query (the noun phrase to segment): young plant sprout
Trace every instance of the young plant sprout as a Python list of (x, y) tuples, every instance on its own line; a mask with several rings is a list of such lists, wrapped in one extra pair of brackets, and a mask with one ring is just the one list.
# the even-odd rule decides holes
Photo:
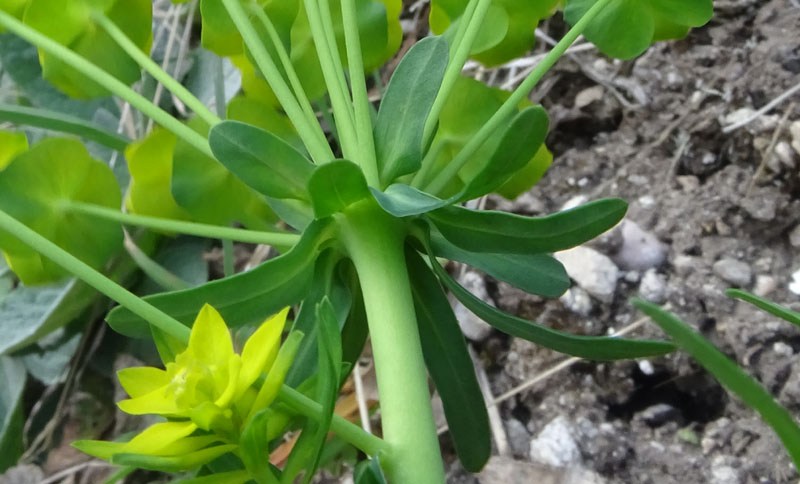
[[(0, 105), (0, 119), (72, 134), (32, 145), (16, 143), (0, 176), (0, 246), (11, 267), (26, 284), (51, 282), (72, 274), (120, 304), (105, 317), (109, 325), (124, 336), (153, 339), (167, 369), (137, 368), (120, 371), (119, 379), (131, 398), (118, 403), (129, 414), (157, 414), (167, 418), (125, 442), (78, 441), (76, 448), (123, 466), (168, 471), (192, 471), (198, 483), (311, 481), (330, 430), (369, 456), (356, 470), (356, 482), (444, 483), (444, 470), (430, 400), (428, 374), (441, 397), (456, 452), (466, 470), (480, 471), (492, 453), (488, 416), (467, 347), (444, 291), (449, 289), (468, 309), (500, 330), (567, 354), (599, 361), (663, 355), (676, 347), (668, 342), (570, 335), (500, 311), (470, 294), (440, 265), (443, 258), (468, 264), (530, 293), (557, 298), (571, 285), (563, 267), (550, 253), (581, 245), (616, 225), (626, 214), (626, 202), (608, 198), (540, 218), (466, 208), (461, 204), (494, 192), (513, 199), (538, 182), (553, 160), (544, 143), (550, 126), (545, 109), (527, 100), (531, 91), (581, 34), (609, 56), (635, 57), (656, 40), (679, 38), (711, 18), (712, 0), (642, 0), (432, 1), (430, 21), (434, 34), (415, 43), (396, 67), (378, 105), (369, 101), (366, 77), (394, 56), (402, 41), (399, 0), (200, 0), (202, 46), (241, 68), (243, 92), (227, 102), (222, 92), (215, 113), (150, 58), (152, 11), (151, 0), (0, 0), (0, 27), (37, 47), (45, 78), (71, 97), (117, 96), (158, 126), (136, 141), (68, 116), (34, 108)], [(186, 234), (221, 239), (230, 256), (231, 241), (268, 244), (281, 253), (252, 269), (188, 289), (140, 297), (115, 282), (114, 261), (122, 257), (123, 226), (149, 228), (155, 238)], [(468, 57), (493, 67), (529, 51), (538, 21), (562, 11), (571, 28), (513, 93), (459, 77)], [(380, 396), (381, 439), (333, 415), (339, 390), (370, 336)], [(188, 120), (178, 119), (131, 88), (143, 69), (194, 113)], [(75, 136), (125, 154), (131, 179), (124, 198), (109, 166), (92, 158)], [(290, 429), (301, 435), (282, 469), (269, 464), (269, 450)], [(256, 327), (240, 354), (234, 353), (228, 329)], [(278, 349), (289, 306), (296, 306), (288, 337)]]

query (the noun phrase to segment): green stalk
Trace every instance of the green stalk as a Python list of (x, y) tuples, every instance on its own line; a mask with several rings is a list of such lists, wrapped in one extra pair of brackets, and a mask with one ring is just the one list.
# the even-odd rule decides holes
[(462, 17), (451, 52), (451, 56), (439, 91), (426, 121), (423, 138), (423, 146), (428, 146), (435, 132), (441, 112), (453, 88), (459, 77), (468, 58), (473, 45), (477, 38), (492, 0), (471, 0), (468, 5)]
[(544, 76), (598, 15), (612, 0), (598, 0), (585, 14), (567, 33), (529, 75), (485, 125), (470, 140), (454, 159), (427, 185), (426, 191), (432, 194), (436, 194), (441, 191), (458, 172), (472, 157), (495, 131), (515, 113), (519, 104), (533, 89)]
[(382, 212), (374, 202), (368, 201), (352, 206), (342, 219), (342, 239), (358, 274), (366, 308), (380, 395), (384, 439), (391, 446), (392, 452), (384, 462), (389, 482), (396, 484), (444, 484), (444, 474), (436, 429), (431, 408), (426, 369), (423, 358), (404, 254), (405, 231), (402, 222)]
[(132, 41), (126, 35), (115, 23), (99, 10), (92, 10), (91, 17), (133, 60), (171, 92), (202, 119), (212, 127), (222, 120), (216, 115), (185, 87), (166, 72), (147, 55)]
[(314, 161), (319, 164), (333, 160), (334, 156), (328, 144), (322, 141), (324, 136), (318, 123), (310, 123), (291, 90), (286, 83), (247, 15), (240, 0), (221, 0), (244, 40), (259, 68), (269, 84), (304, 143)]
[(66, 47), (21, 22), (7, 13), (0, 11), (0, 26), (17, 35), (42, 50), (64, 62), (118, 96), (150, 118), (208, 156), (213, 158), (213, 154), (205, 138), (164, 111), (120, 81), (108, 73)]
[(299, 236), (294, 234), (273, 232), (255, 231), (167, 219), (124, 213), (118, 210), (96, 205), (78, 202), (64, 202), (63, 208), (72, 212), (81, 213), (109, 220), (113, 220), (128, 225), (139, 226), (161, 231), (186, 234), (196, 236), (249, 243), (269, 245), (283, 247), (292, 246), (299, 241)]
[[(282, 66), (288, 77), (291, 87), (298, 102), (309, 123), (318, 125), (317, 117), (305, 91), (288, 53), (276, 29), (264, 10), (256, 4), (250, 4), (250, 12), (260, 21), (266, 30), (274, 47), (278, 54)], [(322, 130), (316, 130), (321, 143), (327, 144), (327, 140)]]
[[(338, 41), (336, 37), (336, 31), (333, 20), (329, 0), (318, 0), (320, 16), (327, 45), (335, 69), (337, 84), (344, 98), (349, 100), (350, 93), (344, 67), (338, 46)], [(351, 104), (347, 103), (347, 112), (352, 125), (355, 126), (355, 115)]]
[(9, 215), (0, 209), (0, 229), (13, 235), (30, 247), (76, 276), (100, 292), (124, 306), (159, 329), (179, 340), (188, 344), (190, 329), (178, 321), (154, 307), (104, 275)]
[[(372, 434), (365, 431), (360, 427), (339, 416), (334, 414), (330, 429), (339, 437), (369, 455), (374, 456), (380, 452), (390, 453), (390, 447), (387, 442)], [(317, 420), (322, 420), (322, 406), (291, 387), (284, 385), (280, 390), (277, 397), (278, 400), (310, 418)]]
[(360, 156), (357, 162), (361, 167), (369, 184), (376, 187), (380, 185), (373, 134), (373, 130), (361, 48), (360, 34), (358, 28), (355, 0), (342, 0), (341, 3), (351, 87), (356, 129)]
[(346, 87), (341, 84), (340, 74), (344, 71), (338, 56), (338, 48), (335, 57), (332, 49), (336, 49), (335, 40), (332, 48), (323, 23), (323, 16), (317, 0), (304, 0), (310, 28), (330, 98), (334, 117), (342, 146), (343, 155), (352, 159), (353, 155), (357, 153), (358, 141), (355, 130), (351, 108), (351, 104), (346, 93)]

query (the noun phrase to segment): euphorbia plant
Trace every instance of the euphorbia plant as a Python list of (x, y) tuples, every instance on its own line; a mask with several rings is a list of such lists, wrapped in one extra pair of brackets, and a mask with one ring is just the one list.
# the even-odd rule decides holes
[[(549, 0), (536, 3), (502, 0), (432, 1), (431, 26), (440, 35), (422, 39), (408, 51), (393, 74), (376, 111), (368, 99), (365, 75), (392, 56), (400, 43), (399, 0), (201, 0), (202, 45), (242, 67), (244, 94), (214, 113), (145, 55), (150, 42), (150, 0), (30, 0), (0, 3), (0, 26), (38, 47), (45, 77), (70, 95), (89, 97), (114, 93), (160, 125), (148, 137), (133, 141), (63, 115), (7, 106), (0, 109), (5, 119), (66, 131), (126, 153), (132, 178), (124, 209), (111, 172), (73, 140), (51, 139), (13, 156), (0, 177), (0, 242), (10, 265), (27, 284), (48, 281), (70, 272), (121, 304), (106, 317), (113, 329), (131, 337), (153, 337), (168, 370), (130, 371), (119, 375), (133, 399), (120, 405), (130, 410), (145, 391), (158, 392), (158, 405), (140, 407), (171, 419), (126, 444), (78, 444), (81, 448), (120, 464), (167, 470), (197, 470), (203, 482), (291, 482), (305, 470), (304, 482), (311, 480), (329, 429), (374, 458), (356, 472), (365, 483), (384, 478), (396, 484), (443, 483), (444, 473), (430, 402), (428, 372), (440, 393), (455, 448), (466, 469), (479, 471), (491, 453), (488, 418), (466, 346), (443, 289), (447, 288), (473, 312), (502, 331), (581, 358), (604, 360), (660, 355), (673, 350), (671, 343), (570, 335), (506, 314), (474, 297), (443, 270), (442, 258), (463, 262), (532, 293), (556, 298), (570, 286), (565, 270), (549, 253), (577, 246), (613, 227), (625, 215), (626, 203), (617, 199), (601, 200), (541, 218), (467, 209), (460, 204), (495, 192), (513, 198), (537, 182), (553, 159), (543, 144), (549, 127), (546, 112), (526, 99), (531, 90), (582, 33), (607, 54), (628, 58), (640, 53), (655, 40), (678, 37), (711, 18), (711, 0)], [(139, 298), (103, 275), (121, 240), (120, 223), (154, 230), (273, 245), (283, 253), (251, 270), (194, 288)], [(571, 29), (513, 93), (495, 90), (458, 76), (470, 55), (487, 64), (500, 64), (530, 49), (536, 23), (563, 7)], [(382, 440), (331, 416), (338, 389), (370, 335), (381, 401)], [(277, 343), (247, 344), (241, 359), (224, 342), (209, 342), (210, 320), (218, 338), (225, 340), (222, 319), (231, 328), (256, 325), (283, 307), (300, 305), (294, 316), (289, 344), (298, 346), (290, 369), (269, 365)], [(180, 121), (129, 88), (138, 66), (147, 71), (196, 114), (187, 122)], [(305, 417), (300, 439), (282, 470), (268, 464), (270, 444), (299, 414)], [(327, 98), (332, 115), (324, 130), (310, 101)], [(149, 435), (168, 431), (175, 445), (146, 450)], [(224, 363), (203, 359), (203, 343), (211, 354), (223, 346)], [(235, 384), (230, 375), (247, 371)], [(276, 394), (260, 399), (266, 387)], [(228, 227), (235, 220), (247, 229)]]

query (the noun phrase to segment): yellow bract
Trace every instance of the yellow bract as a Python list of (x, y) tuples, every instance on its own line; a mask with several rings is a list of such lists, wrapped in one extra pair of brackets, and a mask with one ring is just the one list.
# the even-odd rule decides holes
[(240, 433), (249, 416), (273, 403), (253, 396), (264, 392), (253, 386), (264, 372), (272, 387), (276, 379), (282, 383), (296, 348), (297, 335), (290, 335), (290, 342), (281, 354), (281, 361), (274, 365), (279, 352), (281, 336), (287, 318), (288, 308), (269, 318), (246, 341), (241, 356), (235, 353), (229, 330), (220, 314), (211, 305), (204, 305), (193, 324), (188, 347), (163, 369), (149, 367), (128, 368), (118, 372), (119, 382), (131, 398), (118, 402), (119, 409), (133, 415), (154, 414), (166, 417), (170, 421), (154, 424), (127, 442), (79, 441), (72, 444), (83, 452), (106, 460), (132, 462), (142, 467), (167, 470), (197, 467), (236, 447)]

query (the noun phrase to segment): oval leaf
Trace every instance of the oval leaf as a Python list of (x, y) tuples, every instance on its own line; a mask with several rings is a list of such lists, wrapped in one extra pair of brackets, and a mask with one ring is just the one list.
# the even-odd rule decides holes
[(406, 255), (424, 360), (442, 400), (445, 414), (456, 451), (465, 469), (471, 472), (478, 472), (487, 462), (491, 454), (491, 433), (488, 414), (482, 393), (475, 374), (475, 370), (462, 332), (451, 307), (437, 279), (420, 255), (412, 249), (406, 249)]
[(624, 216), (627, 210), (627, 203), (619, 199), (603, 199), (545, 217), (528, 217), (496, 211), (476, 211), (456, 206), (446, 207), (426, 214), (436, 227), (449, 242), (465, 250), (476, 252), (515, 253), (531, 253), (554, 252), (574, 247), (588, 241), (615, 226)]
[(266, 196), (281, 199), (286, 198), (308, 200), (306, 187), (314, 169), (314, 165), (292, 146), (279, 137), (255, 126), (235, 121), (224, 121), (213, 128), (209, 134), (209, 143), (216, 158), (247, 185)]
[(347, 160), (336, 160), (317, 167), (311, 175), (307, 185), (316, 219), (323, 218), (342, 211), (350, 205), (370, 196), (366, 180), (359, 166)]
[(439, 90), (449, 58), (449, 45), (443, 37), (428, 37), (415, 44), (404, 57), (393, 74), (380, 106), (374, 132), (376, 150), (381, 181), (387, 184), (399, 176), (411, 173), (419, 169), (422, 156), (423, 131), (429, 114)]

